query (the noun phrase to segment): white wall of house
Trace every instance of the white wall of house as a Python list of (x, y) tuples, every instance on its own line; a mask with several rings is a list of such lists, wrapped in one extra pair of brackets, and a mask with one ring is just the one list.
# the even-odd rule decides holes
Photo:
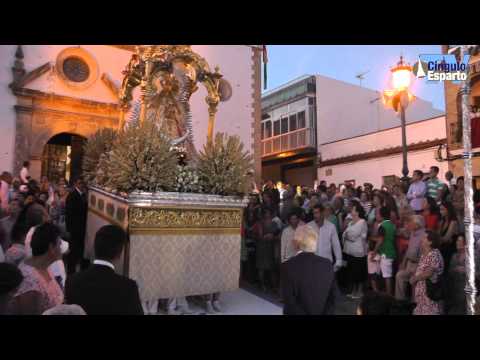
[[(383, 184), (383, 177), (395, 175), (401, 178), (402, 160), (402, 154), (397, 155), (349, 163), (330, 166), (318, 169), (318, 179), (327, 181), (328, 184), (332, 183), (339, 184), (343, 183), (348, 180), (355, 180), (357, 186), (362, 185), (366, 182), (372, 183), (375, 187), (380, 188)], [(442, 162), (438, 162), (435, 158), (437, 147), (408, 153), (409, 176), (416, 169), (428, 172), (431, 166), (437, 165), (440, 169), (439, 177), (443, 182), (445, 172), (449, 170), (447, 161)], [(331, 170), (331, 176), (326, 176), (326, 170)]]
[[(323, 161), (336, 158), (400, 146), (402, 145), (401, 128), (397, 124), (397, 127), (390, 129), (352, 138), (320, 145), (319, 148)], [(446, 139), (446, 127), (445, 116), (438, 117), (414, 123), (408, 124), (406, 130), (407, 144), (411, 144), (438, 139)]]
[[(249, 46), (241, 45), (195, 45), (191, 48), (205, 58), (210, 65), (212, 72), (217, 64), (222, 74), (231, 83), (233, 94), (230, 100), (219, 105), (215, 130), (232, 134), (238, 134), (243, 142), (246, 149), (253, 153), (253, 129), (252, 125), (254, 121), (253, 108), (253, 67), (252, 50)], [(118, 101), (100, 78), (103, 73), (107, 73), (113, 80), (120, 84), (122, 80), (122, 71), (130, 60), (131, 52), (110, 46), (100, 45), (79, 45), (85, 50), (89, 52), (98, 64), (99, 75), (96, 81), (87, 89), (79, 90), (68, 87), (59, 76), (53, 73), (47, 73), (28, 84), (28, 88), (50, 93), (101, 102), (114, 103)], [(13, 154), (15, 135), (15, 119), (14, 106), (17, 99), (12, 95), (8, 85), (12, 80), (11, 68), (13, 64), (16, 45), (0, 45), (0, 170), (11, 170), (13, 166)], [(208, 121), (208, 110), (205, 102), (206, 90), (199, 84), (199, 90), (192, 96), (191, 106), (195, 143), (197, 150), (201, 149), (206, 141)], [(72, 45), (23, 45), (25, 70), (29, 72), (48, 62), (54, 64), (59, 53)]]
[[(380, 98), (380, 92), (326, 77), (317, 75), (316, 80), (317, 112), (317, 137), (319, 145), (370, 133), (395, 127), (400, 124), (400, 120), (393, 110), (385, 108)], [(410, 123), (443, 115), (440, 110), (434, 109), (431, 103), (417, 98), (406, 110), (406, 122)]]
[[(376, 186), (383, 185), (383, 177), (395, 175), (401, 177), (401, 171), (403, 163), (401, 153), (391, 156), (324, 167), (318, 170), (318, 179), (338, 184), (348, 180), (355, 180), (358, 185), (368, 181)], [(322, 161), (378, 150), (401, 146), (401, 127), (391, 129), (353, 138), (321, 145), (320, 149), (322, 156)], [(406, 125), (407, 143), (410, 144), (446, 138), (446, 125), (444, 115), (434, 118)], [(439, 162), (435, 159), (437, 146), (429, 149), (421, 150), (408, 153), (408, 163), (410, 174), (415, 170), (429, 171), (430, 166), (437, 165), (440, 169), (440, 177), (444, 179), (444, 173), (449, 170), (447, 162)], [(331, 169), (331, 176), (326, 175)]]

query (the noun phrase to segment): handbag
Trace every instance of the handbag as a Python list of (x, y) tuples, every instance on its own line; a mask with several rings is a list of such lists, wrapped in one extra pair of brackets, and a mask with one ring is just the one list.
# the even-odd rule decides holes
[(438, 281), (434, 283), (430, 279), (426, 279), (426, 293), (428, 297), (429, 298), (433, 301), (439, 301), (444, 299), (445, 295), (445, 283), (443, 279), (443, 276), (439, 276)]

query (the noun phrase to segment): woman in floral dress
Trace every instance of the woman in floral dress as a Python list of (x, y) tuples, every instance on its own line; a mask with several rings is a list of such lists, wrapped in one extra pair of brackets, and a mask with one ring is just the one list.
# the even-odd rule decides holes
[(62, 258), (62, 249), (59, 229), (53, 224), (47, 223), (37, 227), (33, 236), (32, 243), (32, 257), (28, 258), (19, 264), (19, 268), (24, 278), (21, 284), (14, 295), (10, 305), (10, 309), (13, 314), (20, 315), (40, 315), (47, 310), (63, 303), (64, 299), (64, 295), (59, 285), (48, 269), (52, 263)]
[(428, 297), (426, 289), (426, 280), (429, 279), (434, 283), (438, 281), (444, 270), (444, 264), (442, 256), (439, 250), (440, 240), (437, 234), (430, 231), (428, 231), (425, 237), (422, 241), (422, 254), (415, 274), (410, 281), (411, 285), (415, 287), (415, 299), (416, 307), (414, 311), (414, 315), (441, 315), (443, 312), (443, 307), (441, 301), (433, 301)]

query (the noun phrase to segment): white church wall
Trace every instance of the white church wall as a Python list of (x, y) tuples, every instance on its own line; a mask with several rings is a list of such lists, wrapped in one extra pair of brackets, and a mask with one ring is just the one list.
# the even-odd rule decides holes
[[(252, 49), (244, 45), (195, 45), (191, 48), (205, 58), (213, 71), (216, 65), (220, 66), (220, 72), (231, 85), (233, 93), (229, 101), (219, 103), (214, 132), (225, 132), (232, 135), (239, 135), (244, 144), (246, 150), (252, 151), (252, 135), (253, 131), (252, 124), (254, 120), (253, 113), (253, 70)], [(191, 105), (195, 145), (197, 150), (201, 150), (206, 142), (208, 123), (208, 110), (205, 100), (208, 92), (200, 85), (198, 91), (192, 96)]]
[[(215, 131), (239, 135), (247, 150), (252, 151), (253, 115), (253, 69), (252, 50), (249, 46), (241, 45), (195, 45), (191, 48), (205, 58), (213, 71), (216, 65), (220, 66), (220, 71), (232, 86), (233, 94), (230, 100), (219, 104), (216, 118)], [(59, 76), (52, 73), (47, 73), (27, 85), (28, 88), (48, 93), (101, 102), (114, 103), (118, 101), (101, 79), (103, 73), (108, 74), (112, 80), (120, 84), (122, 80), (122, 71), (130, 60), (131, 52), (111, 46), (101, 45), (79, 45), (93, 57), (98, 67), (98, 77), (87, 89), (74, 89), (68, 86)], [(1, 45), (0, 50), (0, 131), (0, 163), (1, 169), (11, 170), (13, 166), (13, 154), (15, 135), (15, 118), (14, 107), (16, 100), (8, 86), (12, 79), (11, 68), (13, 64), (16, 45)], [(205, 100), (206, 92), (200, 83), (199, 90), (192, 96), (191, 105), (196, 150), (201, 149), (206, 141), (208, 122), (208, 108)], [(23, 45), (25, 70), (29, 72), (48, 62), (55, 64), (58, 54), (73, 45)]]
[(8, 86), (12, 81), (12, 73), (11, 69), (14, 64), (14, 56), (16, 49), (16, 45), (0, 45), (0, 171), (11, 171), (13, 166), (14, 147), (15, 135), (15, 117), (14, 106), (16, 103), (16, 98), (12, 93)]
[[(58, 75), (52, 76), (48, 73), (33, 81), (27, 85), (28, 88), (44, 92), (101, 102), (114, 103), (118, 101), (101, 79), (102, 74), (106, 73), (114, 80), (120, 84), (122, 79), (122, 72), (129, 61), (131, 54), (129, 51), (109, 46), (101, 45), (80, 45), (80, 47), (88, 52), (94, 59), (98, 67), (98, 75), (96, 80), (87, 89), (74, 89), (68, 86)], [(49, 62), (55, 64), (58, 55), (66, 48), (75, 47), (75, 45), (28, 45), (24, 47), (24, 53), (25, 57), (24, 61), (26, 70), (30, 71)]]

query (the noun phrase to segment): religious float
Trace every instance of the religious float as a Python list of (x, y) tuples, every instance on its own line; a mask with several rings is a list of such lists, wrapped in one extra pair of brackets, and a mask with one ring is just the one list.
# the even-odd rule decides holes
[[(238, 137), (214, 132), (215, 116), (218, 104), (231, 98), (231, 88), (217, 68), (212, 72), (205, 60), (185, 45), (151, 45), (138, 47), (125, 71), (120, 96), (120, 103), (123, 109), (118, 130), (102, 129), (90, 138), (86, 145), (83, 165), (84, 175), (89, 184), (89, 204), (85, 255), (90, 259), (94, 258), (93, 244), (96, 231), (105, 224), (117, 224), (129, 233), (129, 242), (117, 271), (137, 281), (142, 301), (153, 301), (167, 298), (206, 294), (235, 290), (239, 285), (242, 217), (247, 201), (244, 196), (251, 172), (252, 157), (244, 148)], [(202, 150), (195, 150), (189, 100), (199, 84), (204, 84), (208, 94), (206, 98), (209, 116), (207, 141)], [(133, 90), (140, 86), (140, 98), (132, 104)], [(129, 119), (125, 121), (125, 114), (130, 112)]]

